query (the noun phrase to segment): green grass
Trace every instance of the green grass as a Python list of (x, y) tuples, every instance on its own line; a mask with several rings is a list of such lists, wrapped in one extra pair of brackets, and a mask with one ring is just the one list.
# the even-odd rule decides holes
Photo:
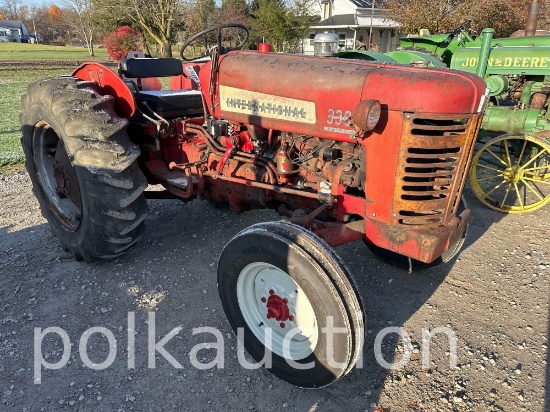
[(82, 48), (59, 46), (54, 46), (38, 44), (16, 43), (0, 43), (0, 61), (25, 60), (44, 60), (67, 61), (109, 60), (105, 49), (94, 49), (95, 54), (95, 58), (90, 58), (87, 48)]
[(87, 49), (83, 48), (16, 43), (0, 43), (0, 107), (2, 111), (0, 115), (0, 168), (4, 169), (9, 166), (21, 164), (24, 160), (23, 153), (20, 144), (21, 135), (19, 121), (20, 105), (21, 97), (26, 91), (27, 85), (35, 80), (62, 75), (70, 75), (77, 63), (91, 60), (104, 62), (109, 60), (105, 49), (96, 49), (96, 57), (90, 58)]
[(55, 69), (42, 68), (22, 71), (20, 70), (5, 70), (0, 66), (0, 107), (2, 107), (2, 113), (0, 119), (0, 167), (22, 163), (24, 159), (22, 150), (20, 144), (20, 139), (21, 135), (19, 122), (20, 104), (21, 96), (25, 93), (27, 85), (31, 82), (43, 78), (50, 77), (62, 74), (68, 74), (65, 70), (59, 68)]

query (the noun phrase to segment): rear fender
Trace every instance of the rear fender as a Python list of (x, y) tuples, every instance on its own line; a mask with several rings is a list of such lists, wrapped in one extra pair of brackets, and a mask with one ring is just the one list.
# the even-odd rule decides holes
[(96, 82), (99, 87), (99, 93), (103, 95), (110, 95), (114, 97), (114, 108), (118, 116), (129, 119), (134, 115), (136, 108), (136, 104), (132, 92), (120, 77), (115, 72), (103, 65), (96, 63), (84, 63), (75, 70), (71, 75), (82, 80)]

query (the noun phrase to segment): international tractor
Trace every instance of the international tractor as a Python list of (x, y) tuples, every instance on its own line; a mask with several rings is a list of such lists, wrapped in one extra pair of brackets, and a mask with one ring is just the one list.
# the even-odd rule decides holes
[[(283, 380), (302, 387), (323, 387), (350, 372), (361, 352), (364, 335), (364, 309), (350, 271), (332, 247), (359, 240), (410, 264), (437, 265), (455, 257), (463, 242), (471, 213), (460, 200), (487, 96), (484, 81), (475, 75), (456, 71), (389, 66), (383, 64), (271, 53), (269, 44), (261, 43), (258, 51), (241, 51), (249, 30), (238, 24), (223, 24), (204, 31), (185, 41), (180, 53), (183, 59), (130, 57), (121, 62), (117, 73), (98, 63), (84, 63), (69, 76), (46, 79), (31, 83), (22, 99), (21, 126), (26, 163), (42, 212), (64, 248), (80, 261), (115, 258), (134, 246), (143, 232), (147, 211), (146, 195), (171, 196), (187, 201), (199, 197), (228, 205), (235, 213), (254, 208), (273, 208), (289, 218), (283, 221), (260, 223), (241, 231), (222, 249), (217, 271), (219, 294), (232, 329), (243, 331), (245, 349), (258, 361), (271, 354), (270, 370)], [(171, 78), (171, 90), (158, 89), (158, 78)], [(239, 34), (238, 41), (226, 42), (226, 31)], [(197, 40), (203, 44), (204, 58), (197, 58)], [(162, 185), (164, 191), (144, 191), (148, 185)]]
[(550, 85), (550, 35), (536, 35), (536, 21), (540, 4), (535, 2), (530, 7), (529, 19), (523, 36), (493, 39), (494, 29), (485, 29), (476, 40), (467, 33), (468, 21), (452, 33), (440, 35), (409, 37), (400, 40), (400, 50), (384, 53), (356, 50), (337, 53), (336, 57), (393, 63), (410, 64), (418, 66), (449, 68), (479, 75), (485, 79), (491, 98), (481, 125), (480, 142), (470, 170), (470, 183), (475, 194), (485, 205), (495, 210), (508, 213), (522, 213), (532, 211), (550, 203), (550, 114), (549, 107)]

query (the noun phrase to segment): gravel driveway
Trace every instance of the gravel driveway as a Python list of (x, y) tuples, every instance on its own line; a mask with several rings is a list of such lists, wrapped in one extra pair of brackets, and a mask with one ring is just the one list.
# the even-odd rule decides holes
[[(360, 241), (337, 249), (355, 275), (366, 306), (368, 327), (363, 366), (328, 388), (308, 391), (290, 386), (263, 369), (248, 370), (241, 367), (237, 358), (237, 342), (223, 313), (216, 287), (216, 263), (223, 246), (239, 231), (255, 222), (281, 219), (274, 211), (262, 210), (236, 215), (199, 199), (185, 204), (171, 200), (149, 201), (150, 211), (146, 232), (136, 248), (117, 260), (91, 264), (76, 262), (64, 253), (41, 215), (25, 171), (0, 174), (0, 300), (0, 410), (30, 410), (148, 411), (171, 410), (213, 411), (227, 410), (290, 411), (372, 411), (379, 406), (391, 411), (550, 411), (548, 341), (550, 253), (550, 207), (525, 215), (503, 215), (483, 207), (467, 189), (466, 196), (474, 214), (465, 248), (455, 264), (409, 275), (378, 261)], [(377, 334), (388, 326), (402, 327), (411, 337), (413, 348), (410, 359), (402, 369), (386, 370), (377, 363), (373, 350)], [(444, 326), (453, 330), (457, 340), (457, 367), (449, 369), (449, 340), (442, 334), (432, 338), (429, 367), (422, 367), (422, 329)], [(195, 345), (216, 340), (210, 333), (192, 334), (195, 327), (217, 327), (224, 341), (224, 368), (198, 369), (191, 365), (190, 354), (205, 364), (216, 358), (217, 350), (199, 349)], [(64, 346), (59, 334), (46, 334), (36, 349), (34, 336), (50, 326), (64, 329), (72, 345), (66, 365), (56, 370), (41, 368), (40, 384), (36, 384), (35, 358), (52, 364), (63, 360)], [(147, 341), (152, 318), (154, 312), (156, 343), (176, 327), (182, 328), (164, 347), (179, 365), (175, 367), (157, 351), (155, 367), (151, 369)], [(402, 360), (405, 348), (393, 333), (384, 339), (381, 347), (387, 362)], [(116, 342), (116, 351), (101, 333), (92, 334), (87, 341), (84, 363), (79, 348), (84, 332), (95, 325), (108, 329)], [(128, 353), (128, 314), (135, 316), (135, 352)], [(108, 368), (95, 370), (85, 365), (101, 365), (111, 353), (116, 356)]]

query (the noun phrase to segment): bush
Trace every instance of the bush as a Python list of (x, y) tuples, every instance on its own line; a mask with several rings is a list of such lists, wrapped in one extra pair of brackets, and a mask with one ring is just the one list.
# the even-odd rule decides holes
[(115, 32), (107, 33), (103, 39), (103, 44), (109, 55), (113, 60), (119, 61), (127, 57), (129, 51), (138, 49), (140, 41), (140, 33), (128, 26), (123, 26), (118, 28)]

